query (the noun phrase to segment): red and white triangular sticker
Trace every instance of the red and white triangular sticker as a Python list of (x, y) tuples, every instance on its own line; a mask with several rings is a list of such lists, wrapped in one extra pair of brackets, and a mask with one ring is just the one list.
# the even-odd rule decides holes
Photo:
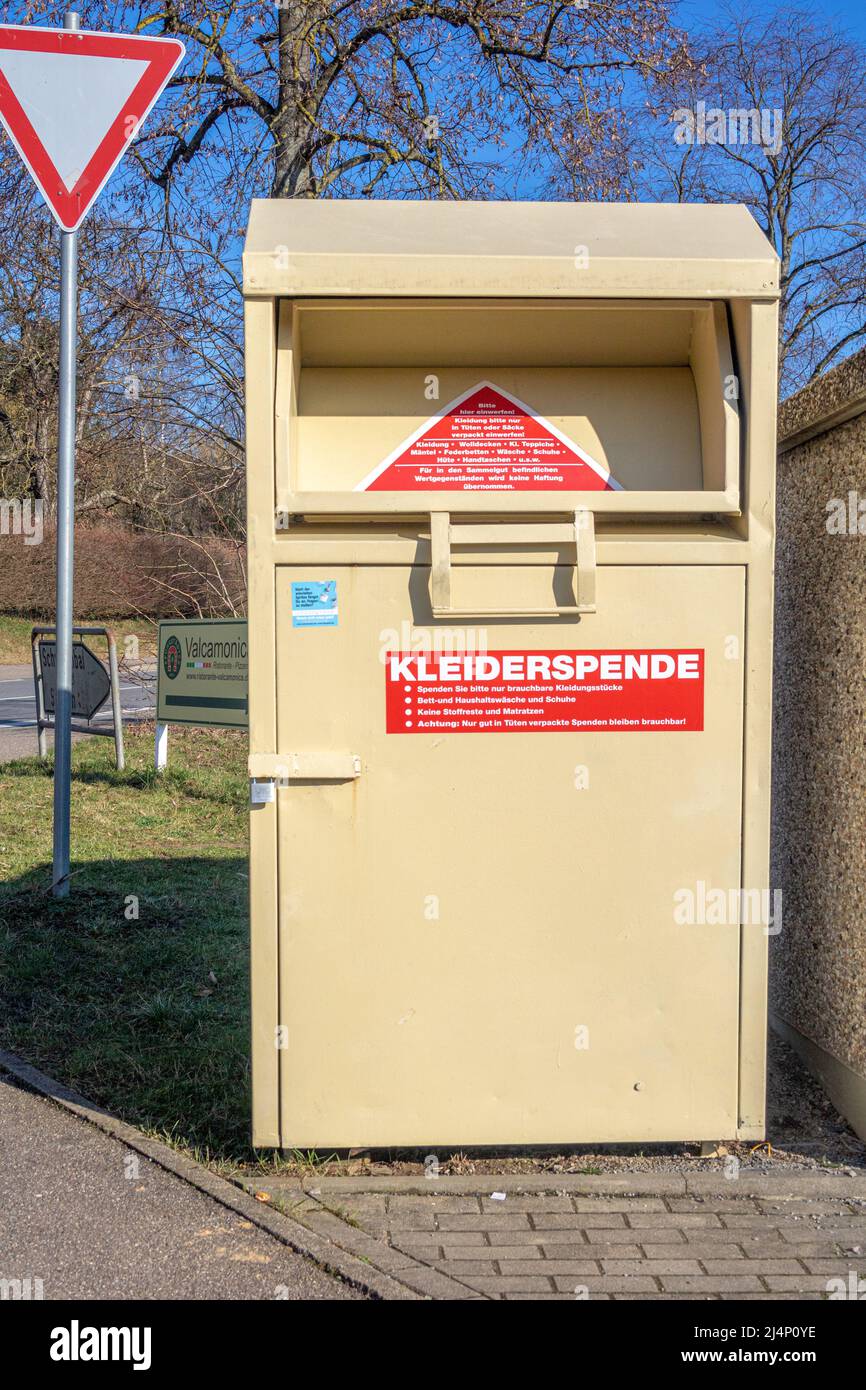
[(0, 119), (60, 226), (67, 231), (75, 230), (88, 212), (184, 54), (184, 45), (174, 39), (8, 25), (0, 25)]
[(557, 428), (507, 391), (484, 380), (457, 397), (406, 439), (356, 486), (355, 491), (487, 491), (587, 491), (622, 490), (608, 471)]

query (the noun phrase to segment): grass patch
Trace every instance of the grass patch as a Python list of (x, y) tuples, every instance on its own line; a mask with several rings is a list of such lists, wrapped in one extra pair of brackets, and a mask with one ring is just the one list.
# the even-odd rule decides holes
[[(88, 626), (107, 626), (113, 629), (118, 648), (118, 657), (121, 661), (126, 657), (129, 662), (154, 660), (156, 654), (157, 630), (153, 623), (144, 618), (133, 617), (121, 619), (86, 619), (75, 625)], [(31, 632), (35, 622), (30, 618), (6, 615), (0, 615), (0, 664), (28, 664), (31, 660)], [(101, 638), (84, 639), (93, 643), (94, 649), (102, 661), (106, 659), (105, 643)], [(126, 639), (131, 637), (137, 638), (137, 656), (135, 647), (126, 648)]]
[(67, 901), (50, 897), (52, 768), (32, 758), (0, 767), (0, 1043), (133, 1124), (221, 1162), (249, 1158), (246, 735), (227, 731), (172, 728), (169, 770), (154, 774), (152, 725), (126, 734), (127, 768), (121, 773), (112, 766), (113, 750), (105, 740), (83, 740), (73, 750), (72, 891)]

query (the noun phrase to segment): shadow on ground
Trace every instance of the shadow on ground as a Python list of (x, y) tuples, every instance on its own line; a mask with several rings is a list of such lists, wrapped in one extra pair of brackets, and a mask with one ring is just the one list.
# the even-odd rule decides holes
[[(247, 893), (246, 863), (239, 858), (189, 858), (93, 861), (76, 871), (72, 895), (64, 902), (51, 898), (49, 864), (0, 886), (0, 1044), (127, 1121), (223, 1161), (247, 1163), (253, 1158), (248, 1142), (249, 1111)], [(774, 1151), (733, 1144), (728, 1148), (747, 1164), (866, 1165), (866, 1150), (788, 1046), (771, 1035), (768, 1087), (768, 1136)], [(639, 1170), (702, 1163), (684, 1144), (666, 1145), (589, 1145), (440, 1154), (444, 1172)], [(390, 1151), (329, 1164), (327, 1171), (423, 1172), (424, 1153)]]
[[(247, 892), (246, 860), (236, 856), (97, 860), (75, 870), (72, 896), (61, 902), (49, 896), (50, 868), (46, 863), (0, 887), (0, 1044), (129, 1122), (190, 1147), (215, 1160), (246, 1164), (255, 1160), (248, 1143), (249, 1110)], [(866, 1150), (787, 1044), (770, 1035), (768, 1087), (768, 1137), (772, 1147), (730, 1144), (724, 1149), (749, 1166), (866, 1166)], [(722, 1154), (702, 1161), (694, 1145), (594, 1145), (437, 1153), (444, 1173), (491, 1172), (608, 1172), (717, 1166)], [(425, 1153), (395, 1150), (372, 1154), (295, 1156), (300, 1167), (325, 1159), (324, 1172), (422, 1173)]]
[(50, 866), (45, 864), (0, 885), (0, 1044), (130, 1122), (220, 1158), (249, 1157), (247, 874), (245, 858), (229, 857), (99, 860), (75, 867), (71, 897), (59, 901), (49, 895)]

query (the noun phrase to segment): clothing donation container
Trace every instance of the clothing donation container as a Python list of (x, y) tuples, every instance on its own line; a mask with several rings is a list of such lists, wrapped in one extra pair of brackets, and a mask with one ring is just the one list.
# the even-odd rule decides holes
[(263, 200), (253, 204), (245, 251), (249, 583), (253, 1143), (281, 1147), (534, 1145), (576, 1142), (762, 1139), (764, 1131), (767, 936), (776, 929), (768, 889), (772, 572), (778, 275), (775, 251), (740, 206)]

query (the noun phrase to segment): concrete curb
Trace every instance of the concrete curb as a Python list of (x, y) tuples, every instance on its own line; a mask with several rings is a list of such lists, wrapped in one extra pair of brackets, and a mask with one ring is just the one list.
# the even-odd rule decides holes
[[(339, 1240), (344, 1223), (332, 1216), (323, 1222), (319, 1215), (324, 1211), (317, 1202), (312, 1211), (322, 1229), (317, 1230), (250, 1196), (246, 1190), (219, 1176), (159, 1140), (152, 1139), (13, 1054), (0, 1050), (0, 1068), (31, 1090), (138, 1153), (266, 1232), (294, 1251), (313, 1260), (319, 1266), (380, 1301), (413, 1301), (432, 1297), (487, 1301), (484, 1295), (408, 1256), (400, 1256), (389, 1247), (346, 1226), (346, 1240), (356, 1246), (357, 1254), (347, 1250)], [(381, 1258), (392, 1266), (393, 1273), (376, 1266), (377, 1246), (381, 1246)], [(297, 1188), (297, 1199), (303, 1202), (311, 1198)]]
[(512, 1175), (480, 1174), (427, 1179), (422, 1176), (396, 1176), (316, 1177), (305, 1189), (308, 1195), (390, 1194), (445, 1195), (489, 1194), (493, 1190), (509, 1193), (560, 1193), (585, 1196), (633, 1195), (654, 1196), (719, 1195), (787, 1199), (793, 1200), (805, 1197), (837, 1197), (843, 1200), (866, 1200), (866, 1173), (851, 1175), (846, 1169), (836, 1174), (819, 1170), (806, 1173), (753, 1173), (741, 1170), (738, 1179), (727, 1179), (723, 1173), (700, 1172), (693, 1175), (684, 1174), (646, 1173), (597, 1175), (549, 1174)]

